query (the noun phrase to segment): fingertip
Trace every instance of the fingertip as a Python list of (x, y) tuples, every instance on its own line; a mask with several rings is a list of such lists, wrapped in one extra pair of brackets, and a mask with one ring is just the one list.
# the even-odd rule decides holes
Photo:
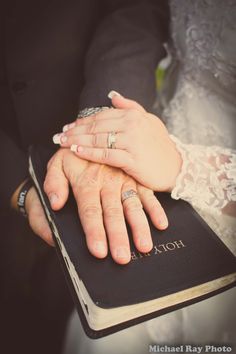
[(111, 90), (108, 94), (108, 98), (112, 99), (111, 100), (116, 97), (123, 98), (124, 98), (120, 93), (114, 90)]
[(130, 250), (126, 247), (118, 247), (112, 255), (113, 260), (117, 263), (121, 265), (125, 265), (129, 263), (131, 259), (131, 255)]
[(167, 229), (169, 225), (167, 224), (164, 225), (162, 224), (159, 226), (160, 230), (166, 230)]
[(59, 133), (55, 134), (52, 138), (54, 144), (60, 144), (61, 143), (61, 139), (62, 133)]
[(163, 230), (167, 229), (169, 225), (168, 220), (166, 216), (167, 215), (162, 215), (158, 217), (157, 218), (157, 219), (155, 223), (157, 228), (161, 230)]
[(97, 258), (102, 259), (106, 257), (108, 253), (107, 245), (103, 242), (102, 241), (98, 241), (94, 243), (89, 247), (91, 254)]
[(139, 239), (138, 239), (136, 247), (138, 250), (139, 251), (143, 253), (147, 253), (151, 251), (153, 247), (153, 243), (151, 238), (141, 238)]
[(53, 239), (52, 233), (51, 232), (47, 234), (43, 237), (44, 240), (49, 246), (54, 247), (55, 247), (55, 243)]
[(58, 199), (59, 199), (57, 195), (58, 194), (52, 193), (50, 193), (48, 197), (50, 202), (50, 204), (53, 209), (57, 207), (58, 203)]
[(160, 226), (162, 229), (166, 229), (168, 226), (168, 219), (164, 210), (162, 208), (162, 212), (160, 216), (159, 215), (159, 220)]
[(48, 197), (50, 202), (51, 208), (56, 211), (61, 209), (64, 205), (67, 199), (67, 196), (64, 196), (64, 198), (55, 193), (50, 193)]
[(120, 265), (128, 265), (126, 264), (130, 263), (131, 258), (122, 259), (118, 258), (117, 260), (117, 258), (113, 258), (116, 263)]

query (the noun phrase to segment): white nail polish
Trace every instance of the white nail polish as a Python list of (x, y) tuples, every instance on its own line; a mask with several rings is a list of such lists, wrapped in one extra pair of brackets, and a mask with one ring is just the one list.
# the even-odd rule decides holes
[(112, 99), (113, 97), (117, 96), (122, 97), (122, 95), (116, 91), (113, 90), (108, 93), (108, 98)]
[(69, 127), (69, 125), (67, 123), (63, 128), (63, 132), (64, 132), (68, 131)]
[(72, 144), (70, 148), (71, 151), (73, 152), (77, 152), (78, 145)]
[(61, 134), (56, 134), (53, 136), (53, 140), (54, 144), (60, 144), (61, 142), (60, 137), (61, 139)]

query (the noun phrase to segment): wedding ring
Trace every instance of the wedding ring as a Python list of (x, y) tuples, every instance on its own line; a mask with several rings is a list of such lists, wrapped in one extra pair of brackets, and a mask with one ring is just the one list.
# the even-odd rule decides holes
[(126, 191), (122, 193), (121, 198), (122, 203), (126, 200), (133, 197), (138, 197), (138, 193), (134, 190), (133, 189)]
[(109, 132), (108, 134), (107, 143), (107, 147), (110, 149), (115, 149), (116, 147), (115, 148), (116, 138), (116, 133), (114, 132)]

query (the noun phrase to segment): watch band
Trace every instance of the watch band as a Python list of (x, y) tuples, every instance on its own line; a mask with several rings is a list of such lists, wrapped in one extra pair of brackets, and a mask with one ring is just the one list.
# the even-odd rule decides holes
[(101, 107), (94, 107), (86, 108), (80, 111), (79, 112), (77, 116), (77, 119), (88, 117), (92, 115), (96, 114), (100, 112), (108, 109), (112, 107), (103, 106), (99, 106)]
[(31, 179), (27, 179), (21, 188), (17, 198), (17, 202), (18, 210), (26, 217), (27, 217), (27, 213), (25, 207), (25, 203), (27, 194), (30, 189), (33, 185), (33, 183)]

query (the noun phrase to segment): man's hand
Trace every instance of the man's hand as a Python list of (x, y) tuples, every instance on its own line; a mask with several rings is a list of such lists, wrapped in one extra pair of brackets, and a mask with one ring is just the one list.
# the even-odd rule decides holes
[[(124, 264), (130, 262), (130, 250), (129, 241), (124, 216), (130, 224), (135, 245), (140, 252), (149, 252), (152, 248), (152, 241), (149, 226), (145, 215), (142, 206), (147, 210), (155, 226), (164, 230), (167, 226), (167, 219), (163, 210), (152, 191), (137, 184), (138, 183), (119, 169), (86, 161), (78, 158), (68, 149), (60, 149), (51, 159), (48, 164), (48, 169), (44, 184), (44, 188), (53, 209), (58, 210), (62, 208), (68, 199), (69, 189), (69, 184), (71, 185), (76, 201), (81, 222), (86, 236), (86, 240), (89, 251), (95, 256), (99, 258), (103, 258), (107, 255), (108, 249), (107, 237), (108, 238), (109, 246), (113, 258), (117, 263)], [(133, 197), (128, 199), (121, 203), (121, 194), (131, 189), (137, 191), (139, 197)]]

